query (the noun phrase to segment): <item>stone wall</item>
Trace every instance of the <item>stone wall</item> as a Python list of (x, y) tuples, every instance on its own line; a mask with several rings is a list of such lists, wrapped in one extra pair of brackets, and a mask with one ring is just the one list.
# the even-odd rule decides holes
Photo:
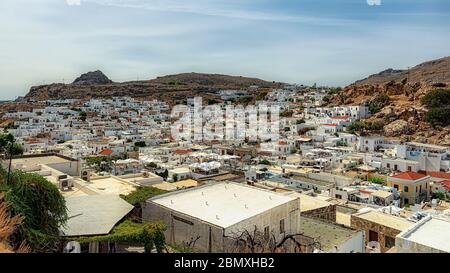
[(336, 205), (334, 204), (330, 204), (329, 206), (311, 210), (301, 212), (302, 216), (308, 217), (310, 218), (323, 220), (327, 222), (336, 222)]
[(395, 229), (377, 223), (371, 222), (353, 215), (351, 217), (351, 227), (358, 230), (363, 230), (365, 233), (365, 244), (367, 245), (369, 242), (369, 231), (373, 231), (378, 233), (378, 241), (380, 245), (381, 252), (383, 253), (390, 249), (389, 247), (386, 247), (386, 235), (394, 239), (402, 231)]

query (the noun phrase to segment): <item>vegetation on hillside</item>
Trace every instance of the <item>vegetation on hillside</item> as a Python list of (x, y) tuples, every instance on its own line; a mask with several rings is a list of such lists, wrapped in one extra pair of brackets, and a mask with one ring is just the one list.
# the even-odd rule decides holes
[(383, 93), (382, 93), (378, 95), (368, 104), (368, 108), (371, 114), (375, 114), (377, 113), (385, 106), (390, 103), (390, 97), (387, 95)]
[(348, 131), (352, 133), (359, 132), (359, 133), (369, 131), (379, 131), (383, 129), (384, 124), (381, 122), (374, 122), (363, 120), (359, 121), (356, 121), (351, 124), (348, 128)]
[(428, 109), (426, 116), (426, 121), (434, 125), (439, 125), (446, 126), (450, 125), (450, 118), (449, 120), (450, 112), (450, 89), (435, 89), (426, 94), (421, 100), (422, 104), (426, 106)]

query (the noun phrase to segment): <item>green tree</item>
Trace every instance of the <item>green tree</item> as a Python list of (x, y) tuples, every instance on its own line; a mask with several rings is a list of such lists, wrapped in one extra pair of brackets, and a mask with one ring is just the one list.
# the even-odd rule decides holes
[[(0, 193), (3, 191), (5, 195), (5, 200), (10, 206), (9, 210), (12, 217), (19, 216), (23, 217), (23, 221), (19, 228), (14, 235), (11, 243), (17, 247), (21, 242), (25, 242), (34, 252), (50, 252), (58, 250), (59, 236), (59, 228), (67, 222), (67, 211), (64, 199), (56, 186), (40, 175), (18, 171), (13, 171), (10, 182), (2, 183)], [(0, 177), (4, 182), (5, 172), (2, 170)]]
[(141, 147), (142, 148), (147, 146), (145, 141), (137, 141), (139, 142), (135, 142), (135, 147)]
[(436, 89), (427, 93), (421, 100), (422, 104), (423, 104), (428, 108), (443, 107), (450, 105), (450, 89)]
[(8, 172), (8, 183), (10, 180), (12, 164), (12, 160), (14, 156), (23, 154), (24, 150), (22, 146), (20, 144), (13, 142), (12, 142), (8, 144), (6, 148), (6, 153), (9, 157)]
[(10, 181), (11, 168), (12, 164), (12, 160), (13, 156), (23, 154), (23, 147), (19, 144), (15, 142), (15, 137), (10, 134), (0, 134), (0, 152), (4, 154), (6, 159), (7, 156), (9, 158), (8, 177), (7, 181)]
[(260, 160), (259, 164), (266, 165), (271, 165), (271, 163), (266, 159), (265, 159), (261, 161)]

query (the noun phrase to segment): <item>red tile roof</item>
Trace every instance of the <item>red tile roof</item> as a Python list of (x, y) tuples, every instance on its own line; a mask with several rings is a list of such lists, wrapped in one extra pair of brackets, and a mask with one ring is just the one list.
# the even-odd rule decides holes
[(104, 149), (106, 150), (102, 150), (100, 153), (100, 155), (107, 156), (109, 156), (113, 154), (114, 153), (113, 151), (109, 149)]
[(336, 124), (322, 124), (325, 126), (333, 126), (334, 127), (338, 125)]
[(191, 150), (177, 150), (176, 149), (175, 154), (179, 155), (183, 155), (188, 154), (192, 152)]
[(272, 152), (268, 151), (260, 151), (258, 154), (258, 155), (263, 156), (272, 156)]
[(434, 178), (441, 178), (443, 179), (450, 180), (450, 173), (440, 172), (426, 172), (426, 175), (428, 175)]
[(442, 184), (447, 191), (450, 191), (450, 180), (445, 180), (437, 182), (438, 183)]
[(413, 181), (418, 180), (427, 176), (423, 174), (414, 172), (405, 172), (392, 176), (392, 178), (394, 178), (406, 180), (411, 180)]
[(330, 118), (335, 119), (348, 119), (351, 117), (349, 116), (333, 116)]

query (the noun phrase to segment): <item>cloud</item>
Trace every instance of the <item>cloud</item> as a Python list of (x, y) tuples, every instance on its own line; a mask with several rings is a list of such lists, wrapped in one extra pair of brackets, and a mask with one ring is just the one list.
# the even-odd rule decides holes
[(72, 6), (80, 6), (81, 4), (81, 0), (66, 0), (67, 5)]
[(373, 6), (377, 5), (376, 6), (382, 5), (381, 4), (381, 0), (366, 0), (368, 5)]
[(151, 11), (166, 12), (187, 13), (192, 14), (230, 18), (257, 21), (271, 21), (295, 23), (302, 23), (314, 25), (339, 26), (346, 25), (354, 22), (350, 19), (346, 19), (319, 17), (294, 15), (283, 13), (260, 11), (253, 9), (245, 9), (238, 3), (234, 5), (228, 3), (225, 5), (219, 2), (196, 0), (198, 1), (188, 0), (183, 1), (173, 0), (114, 0), (85, 0), (85, 2), (90, 2), (100, 5), (127, 8), (132, 8)]

